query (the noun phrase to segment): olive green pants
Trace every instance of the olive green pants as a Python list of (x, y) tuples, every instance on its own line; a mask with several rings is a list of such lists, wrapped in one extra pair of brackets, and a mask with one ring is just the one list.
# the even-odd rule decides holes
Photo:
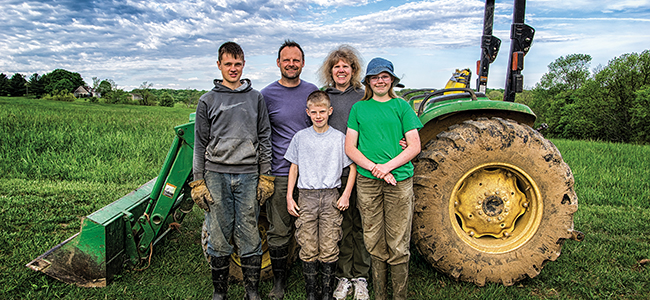
[[(267, 242), (270, 247), (278, 248), (288, 245), (293, 235), (295, 218), (288, 213), (287, 207), (286, 196), (287, 192), (288, 176), (276, 176), (274, 183), (274, 193), (265, 203), (267, 215), (267, 219), (269, 222), (269, 229), (267, 232)], [(294, 199), (299, 199), (298, 195), (298, 191), (297, 187), (294, 191)]]
[[(349, 201), (349, 208), (341, 212), (343, 219), (341, 226), (342, 230), (342, 238), (339, 244), (339, 258), (336, 276), (340, 278), (347, 278), (349, 279), (362, 277), (368, 279), (370, 274), (371, 257), (365, 247), (363, 239), (363, 229), (360, 212), (357, 206), (357, 190), (354, 186)], [(342, 185), (338, 192), (342, 193), (345, 190), (348, 178), (346, 175), (340, 179)]]

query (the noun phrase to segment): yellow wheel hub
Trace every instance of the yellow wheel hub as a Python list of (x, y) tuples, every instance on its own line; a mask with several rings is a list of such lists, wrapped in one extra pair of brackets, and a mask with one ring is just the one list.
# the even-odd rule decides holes
[(479, 250), (486, 252), (507, 252), (520, 246), (533, 236), (541, 220), (542, 212), (542, 203), (539, 189), (527, 173), (513, 165), (502, 163), (491, 163), (479, 166), (469, 171), (458, 181), (450, 198), (450, 217), (457, 234), (470, 245)]
[(525, 212), (528, 205), (525, 195), (517, 188), (516, 179), (511, 172), (501, 169), (486, 170), (482, 169), (470, 175), (466, 180), (457, 194), (456, 214), (462, 221), (463, 230), (471, 235), (478, 237), (489, 235), (499, 238), (509, 234), (513, 231), (516, 219)]

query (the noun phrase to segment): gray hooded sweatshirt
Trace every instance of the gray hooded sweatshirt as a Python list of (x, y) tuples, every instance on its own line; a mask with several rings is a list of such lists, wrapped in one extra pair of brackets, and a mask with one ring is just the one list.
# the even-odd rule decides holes
[(203, 179), (206, 170), (222, 173), (242, 174), (247, 173), (265, 173), (271, 170), (271, 131), (266, 104), (261, 93), (253, 88), (249, 79), (242, 79), (240, 87), (234, 90), (222, 85), (222, 80), (214, 80), (215, 88), (200, 97), (196, 110), (193, 170), (194, 180)]

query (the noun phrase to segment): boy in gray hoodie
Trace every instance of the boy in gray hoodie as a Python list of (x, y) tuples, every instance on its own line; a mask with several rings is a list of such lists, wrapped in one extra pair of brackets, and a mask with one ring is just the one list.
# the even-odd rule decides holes
[[(196, 113), (193, 169), (194, 181), (189, 184), (192, 189), (192, 197), (198, 206), (206, 210), (202, 238), (203, 248), (210, 261), (214, 288), (213, 299), (226, 299), (228, 284), (230, 257), (236, 245), (240, 256), (247, 299), (260, 299), (258, 292), (262, 251), (258, 225), (258, 220), (260, 207), (258, 203), (258, 181), (268, 182), (268, 177), (260, 180), (260, 174), (270, 174), (271, 164), (271, 132), (267, 109), (262, 94), (252, 88), (250, 79), (241, 79), (243, 68), (245, 63), (243, 51), (239, 45), (233, 42), (227, 42), (220, 46), (217, 65), (223, 76), (222, 80), (214, 80), (215, 87), (199, 99)], [(272, 193), (272, 182), (269, 191), (261, 192)], [(230, 244), (231, 238), (235, 245)]]

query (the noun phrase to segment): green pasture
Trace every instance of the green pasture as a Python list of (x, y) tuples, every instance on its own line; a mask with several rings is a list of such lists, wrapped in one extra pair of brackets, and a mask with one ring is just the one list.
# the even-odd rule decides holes
[[(25, 267), (28, 262), (79, 231), (81, 218), (114, 201), (157, 175), (173, 138), (173, 127), (187, 122), (191, 109), (98, 104), (82, 101), (66, 102), (0, 97), (0, 299), (209, 299), (212, 291), (209, 268), (200, 249), (200, 230), (203, 214), (197, 207), (186, 218), (179, 232), (172, 233), (155, 248), (151, 265), (144, 271), (125, 270), (107, 288), (81, 288), (63, 283)], [(553, 139), (574, 174), (580, 209), (574, 214), (575, 228), (587, 234), (583, 242), (566, 241), (559, 260), (547, 263), (539, 276), (519, 282), (510, 287), (493, 284), (479, 287), (469, 283), (457, 282), (435, 270), (413, 249), (409, 285), (409, 299), (650, 299), (650, 273), (646, 262), (650, 257), (650, 146)], [(290, 274), (287, 299), (304, 299), (304, 288), (300, 265), (296, 263)], [(238, 285), (232, 285), (229, 291), (230, 299), (241, 299), (245, 291)], [(271, 288), (271, 282), (262, 282), (261, 289), (265, 296)]]

